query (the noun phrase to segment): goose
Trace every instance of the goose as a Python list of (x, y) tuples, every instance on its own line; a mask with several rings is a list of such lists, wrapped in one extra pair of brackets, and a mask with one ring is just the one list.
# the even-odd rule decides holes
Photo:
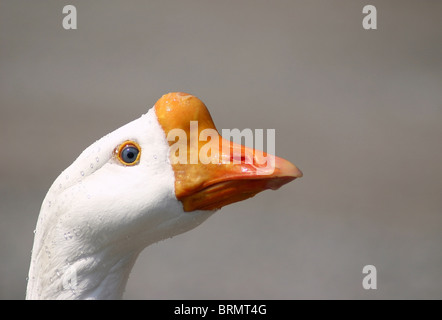
[[(121, 299), (131, 270), (140, 252), (146, 247), (161, 240), (189, 231), (202, 223), (223, 206), (249, 198), (266, 189), (276, 189), (302, 175), (301, 171), (288, 161), (269, 154), (255, 152), (250, 148), (224, 140), (217, 132), (211, 116), (204, 103), (193, 95), (181, 92), (172, 92), (162, 96), (148, 112), (137, 119), (104, 136), (84, 150), (73, 163), (56, 178), (43, 201), (35, 230), (26, 294), (26, 299)], [(174, 132), (190, 134), (190, 122), (198, 123), (198, 134), (207, 129), (216, 132), (223, 143), (221, 147), (212, 149), (209, 159), (235, 160), (235, 150), (241, 150), (241, 161), (199, 161), (190, 164), (172, 160), (181, 152), (190, 155), (201, 150), (208, 142), (200, 141), (196, 143), (188, 137), (176, 147), (177, 140), (169, 137)], [(272, 170), (263, 166), (258, 158), (265, 156), (273, 163)], [(248, 157), (253, 157), (250, 162), (243, 161)]]

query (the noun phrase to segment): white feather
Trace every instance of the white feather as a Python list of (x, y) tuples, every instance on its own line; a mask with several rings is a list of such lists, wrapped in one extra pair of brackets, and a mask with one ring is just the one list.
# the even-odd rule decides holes
[[(176, 199), (174, 191), (174, 173), (169, 161), (169, 145), (152, 107), (148, 113), (107, 135), (90, 146), (57, 178), (49, 190), (43, 202), (37, 224), (28, 279), (26, 299), (110, 299), (121, 298), (131, 269), (139, 253), (148, 245), (194, 228), (210, 216), (214, 211), (184, 212), (181, 203)], [(115, 158), (114, 149), (127, 140), (136, 141), (141, 147), (141, 156), (139, 164), (134, 166), (124, 166)]]

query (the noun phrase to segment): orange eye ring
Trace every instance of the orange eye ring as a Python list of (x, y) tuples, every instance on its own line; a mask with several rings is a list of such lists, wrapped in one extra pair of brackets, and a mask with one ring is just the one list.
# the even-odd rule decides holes
[(141, 148), (139, 144), (133, 141), (126, 141), (114, 149), (114, 152), (117, 158), (123, 165), (128, 166), (133, 166), (139, 163), (139, 162), (141, 155)]

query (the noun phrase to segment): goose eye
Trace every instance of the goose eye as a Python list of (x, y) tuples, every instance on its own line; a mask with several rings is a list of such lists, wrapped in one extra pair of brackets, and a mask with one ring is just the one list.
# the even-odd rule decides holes
[(141, 150), (140, 146), (136, 143), (131, 141), (127, 141), (118, 147), (115, 152), (117, 156), (119, 161), (125, 165), (131, 166), (136, 164), (140, 161), (139, 160), (141, 154)]

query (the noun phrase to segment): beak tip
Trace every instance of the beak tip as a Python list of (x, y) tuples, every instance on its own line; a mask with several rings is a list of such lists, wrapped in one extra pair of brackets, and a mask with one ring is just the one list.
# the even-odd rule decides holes
[(277, 190), (282, 186), (294, 180), (303, 176), (302, 171), (295, 166), (291, 162), (279, 157), (275, 157), (275, 169), (273, 173), (267, 181), (267, 189)]
[(303, 172), (299, 169), (293, 164), (291, 162), (281, 158), (277, 158), (276, 161), (276, 166), (279, 172), (278, 171), (278, 176), (284, 176), (291, 177), (294, 179), (303, 177)]

